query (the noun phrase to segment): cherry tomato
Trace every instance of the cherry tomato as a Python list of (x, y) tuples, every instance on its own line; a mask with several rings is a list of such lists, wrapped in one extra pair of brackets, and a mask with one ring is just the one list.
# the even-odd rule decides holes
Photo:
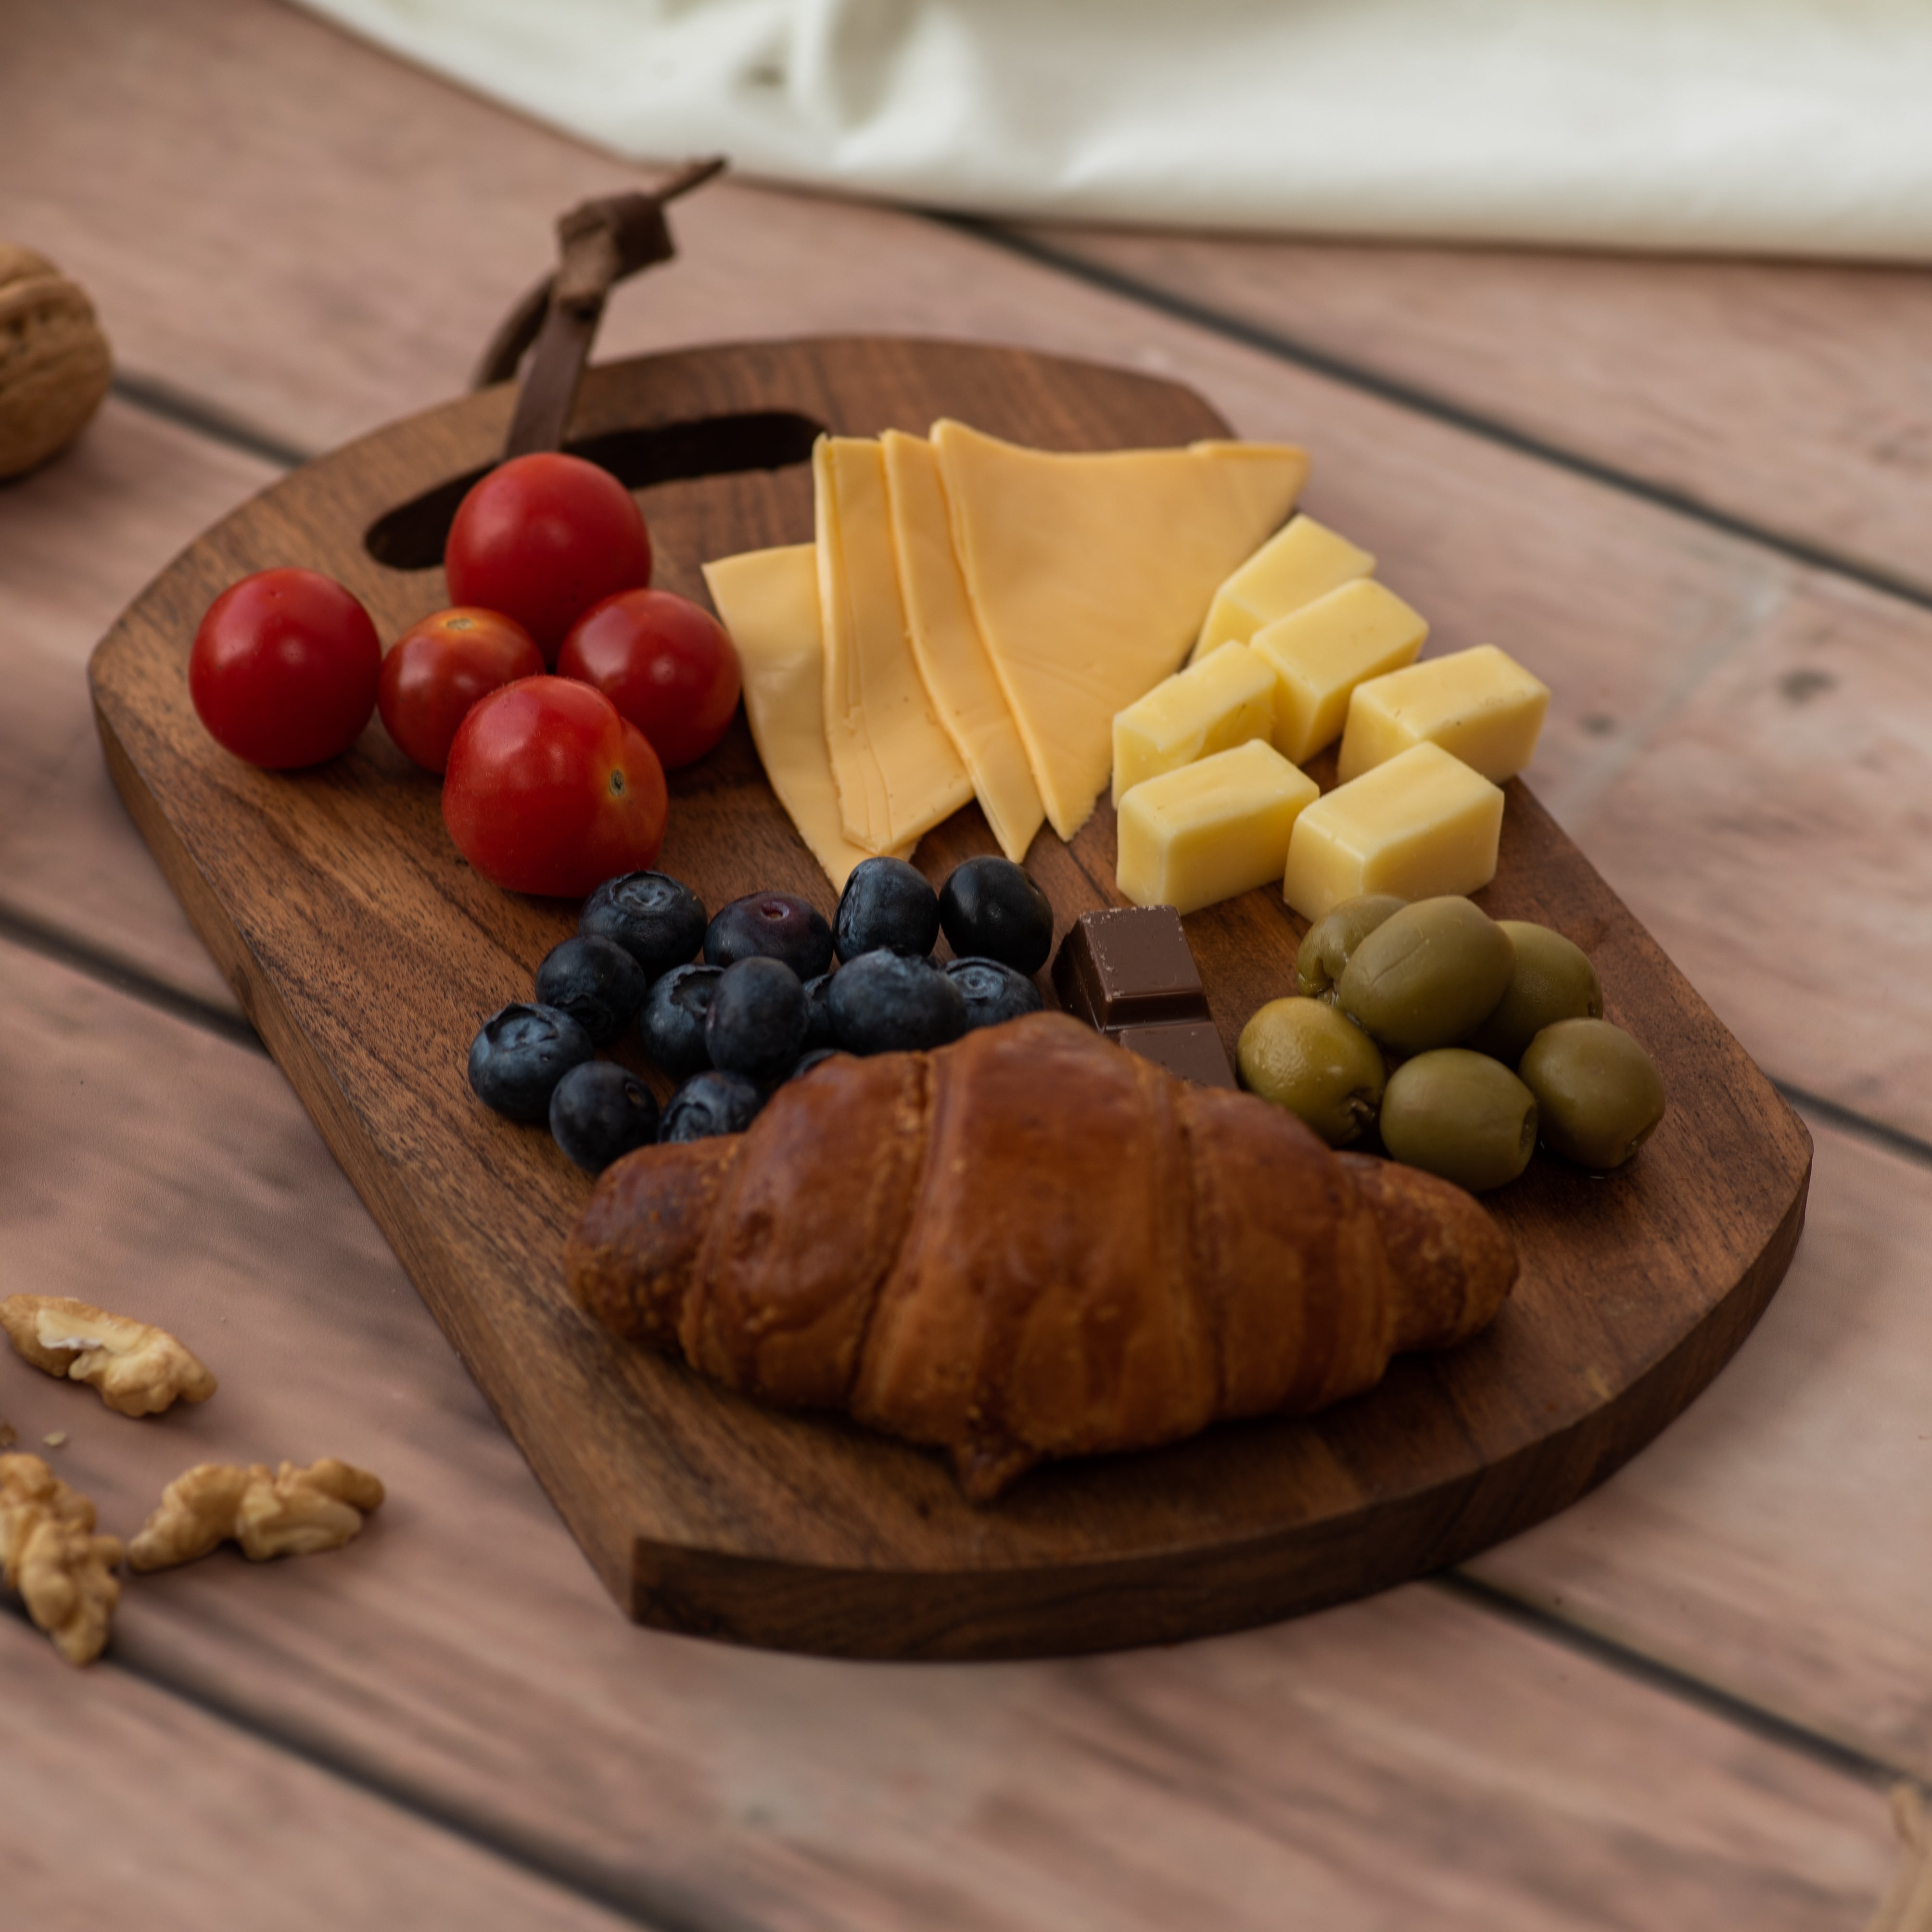
[(662, 770), (649, 743), (600, 692), (576, 681), (541, 675), (508, 685), (478, 700), (459, 727), (450, 752), (442, 798), (444, 820), (460, 852), (484, 876), (506, 890), (556, 896), (584, 896), (608, 878), (654, 866), (664, 838), (668, 800)]
[(238, 758), (268, 770), (313, 766), (346, 750), (367, 724), (374, 709), (382, 656), (374, 625), (361, 602), (341, 584), (312, 571), (284, 566), (250, 575), (230, 587), (210, 606), (196, 634), (188, 664), (190, 696), (201, 720), (216, 741)]
[(558, 674), (594, 685), (649, 739), (668, 771), (688, 764), (710, 750), (724, 734), (741, 694), (740, 669), (734, 648), (722, 625), (697, 604), (668, 592), (644, 589), (622, 591), (590, 608), (572, 626), (556, 661)]
[(452, 604), (486, 608), (510, 616), (528, 632), (548, 664), (554, 664), (566, 634), (578, 615), (613, 592), (650, 583), (652, 552), (644, 517), (628, 490), (608, 472), (583, 459), (545, 452), (511, 459), (479, 479), (459, 505), (446, 544), (445, 569)]
[(432, 772), (443, 773), (457, 729), (474, 704), (489, 692), (520, 679), (543, 674), (544, 660), (526, 631), (513, 620), (488, 610), (458, 607), (423, 619), (398, 640), (382, 659), (377, 700), (380, 716), (392, 740), (416, 763)]

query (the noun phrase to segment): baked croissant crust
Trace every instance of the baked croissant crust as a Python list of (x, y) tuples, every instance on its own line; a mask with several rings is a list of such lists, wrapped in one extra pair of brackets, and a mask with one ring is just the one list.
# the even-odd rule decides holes
[(763, 1402), (844, 1411), (862, 1424), (949, 1451), (968, 1496), (986, 1502), (1040, 1459), (1148, 1447), (1187, 1437), (1217, 1419), (1317, 1410), (1372, 1386), (1395, 1352), (1453, 1346), (1493, 1318), (1517, 1275), (1510, 1240), (1467, 1193), (1418, 1171), (1332, 1152), (1296, 1118), (1251, 1096), (1190, 1085), (1060, 1014), (1040, 1014), (975, 1033), (938, 1052), (832, 1058), (782, 1088), (745, 1134), (642, 1149), (605, 1171), (566, 1246), (567, 1276), (578, 1304), (620, 1337), (651, 1346)]

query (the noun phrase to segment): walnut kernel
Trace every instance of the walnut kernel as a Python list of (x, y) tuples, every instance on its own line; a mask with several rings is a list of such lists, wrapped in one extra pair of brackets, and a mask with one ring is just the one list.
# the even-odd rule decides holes
[(316, 1553), (342, 1546), (358, 1533), (366, 1515), (382, 1504), (386, 1492), (377, 1478), (333, 1458), (324, 1458), (306, 1470), (285, 1461), (272, 1475), (266, 1466), (200, 1465), (168, 1485), (160, 1504), (128, 1546), (128, 1565), (140, 1572), (173, 1567), (207, 1554), (224, 1540), (236, 1540), (251, 1560)]
[(0, 1455), (0, 1562), (6, 1584), (22, 1594), (30, 1616), (70, 1663), (82, 1666), (97, 1658), (106, 1643), (111, 1614), (118, 1600), (120, 1585), (112, 1574), (123, 1552), (118, 1539), (94, 1534), (95, 1513), (92, 1504), (58, 1480), (41, 1459), (28, 1454)]
[(88, 1384), (98, 1390), (108, 1407), (124, 1415), (137, 1417), (162, 1412), (178, 1399), (190, 1402), (204, 1402), (218, 1390), (216, 1378), (184, 1345), (160, 1328), (112, 1314), (71, 1298), (16, 1294), (0, 1301), (0, 1323), (22, 1358), (50, 1374)]

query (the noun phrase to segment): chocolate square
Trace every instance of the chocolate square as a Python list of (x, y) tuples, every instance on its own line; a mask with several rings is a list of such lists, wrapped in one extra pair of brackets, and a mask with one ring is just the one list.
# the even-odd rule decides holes
[(1207, 1086), (1234, 1089), (1236, 1086), (1217, 1029), (1209, 1020), (1168, 1022), (1110, 1030), (1106, 1036), (1114, 1039), (1125, 1048), (1151, 1060), (1182, 1079)]
[(1064, 939), (1053, 967), (1054, 986), (1066, 1010), (1102, 1030), (1168, 1021), (1205, 1018), (1208, 1011), (1204, 992), (1178, 915), (1171, 907), (1114, 908), (1082, 914)]

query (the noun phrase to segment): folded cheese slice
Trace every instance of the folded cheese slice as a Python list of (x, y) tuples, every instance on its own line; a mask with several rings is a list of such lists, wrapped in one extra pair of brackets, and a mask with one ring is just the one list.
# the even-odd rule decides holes
[(1109, 780), (1112, 717), (1178, 667), (1196, 639), (1217, 587), (1289, 514), (1308, 470), (1306, 454), (1293, 447), (1214, 441), (1179, 448), (1085, 454), (1049, 454), (1012, 446), (950, 420), (934, 426), (959, 562), (983, 637), (1055, 831), (1071, 839)]
[(846, 837), (872, 853), (886, 853), (916, 839), (972, 797), (972, 780), (937, 715), (913, 653), (892, 542), (884, 454), (876, 440), (820, 436), (814, 448), (817, 573), (824, 642), (823, 718)]
[[(807, 847), (840, 890), (854, 867), (872, 854), (845, 837), (822, 722), (823, 658), (815, 547), (808, 544), (740, 554), (702, 566), (710, 595), (739, 657), (746, 716), (766, 775)], [(897, 849), (894, 856), (910, 856), (909, 843)]]
[(946, 496), (936, 452), (928, 440), (889, 430), (882, 436), (894, 549), (914, 655), (935, 710), (967, 772), (993, 834), (1008, 859), (1021, 862), (1045, 818), (1045, 808), (1016, 726), (979, 629), (953, 546)]

